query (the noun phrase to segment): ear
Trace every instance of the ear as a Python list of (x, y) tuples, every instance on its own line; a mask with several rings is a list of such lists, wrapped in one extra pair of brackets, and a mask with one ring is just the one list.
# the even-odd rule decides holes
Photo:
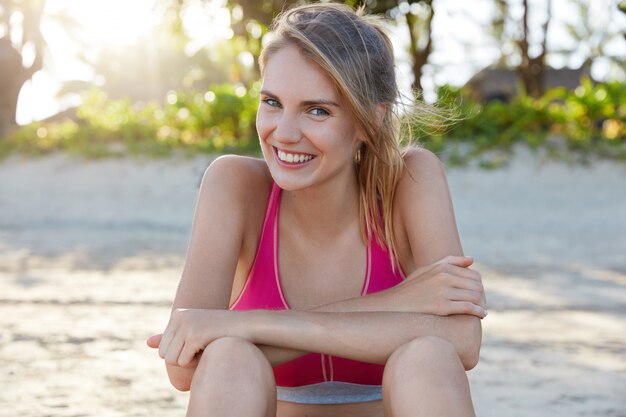
[(380, 103), (376, 105), (376, 107), (377, 119), (380, 126), (382, 124), (385, 116), (387, 112), (387, 104), (385, 103)]

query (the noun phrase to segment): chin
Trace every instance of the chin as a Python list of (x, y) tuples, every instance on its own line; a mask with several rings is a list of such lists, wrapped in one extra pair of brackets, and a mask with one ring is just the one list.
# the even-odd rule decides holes
[(305, 189), (311, 185), (308, 180), (306, 181), (302, 178), (289, 178), (289, 176), (283, 175), (279, 175), (281, 174), (276, 175), (272, 172), (272, 177), (275, 183), (282, 189), (286, 191), (296, 191), (300, 190)]
[(268, 162), (266, 158), (266, 160), (270, 173), (270, 174), (274, 182), (282, 189), (288, 191), (296, 191), (308, 188), (313, 185), (312, 171), (306, 172), (301, 169), (291, 169), (281, 166), (279, 162), (274, 159)]

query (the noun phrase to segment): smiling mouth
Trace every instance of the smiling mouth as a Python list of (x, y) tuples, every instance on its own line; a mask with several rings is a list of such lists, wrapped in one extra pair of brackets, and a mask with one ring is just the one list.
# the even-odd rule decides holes
[(315, 158), (315, 156), (310, 154), (294, 153), (286, 152), (279, 149), (275, 148), (278, 158), (281, 162), (293, 164), (297, 164), (306, 162), (311, 160)]

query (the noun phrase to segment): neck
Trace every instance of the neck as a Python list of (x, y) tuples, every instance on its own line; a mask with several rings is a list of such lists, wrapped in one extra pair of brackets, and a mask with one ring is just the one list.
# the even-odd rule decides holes
[(293, 191), (283, 191), (281, 210), (281, 218), (286, 215), (287, 224), (306, 234), (307, 238), (328, 240), (339, 235), (348, 228), (352, 228), (359, 220), (359, 195), (357, 177), (353, 175), (343, 181), (336, 181), (303, 190)]

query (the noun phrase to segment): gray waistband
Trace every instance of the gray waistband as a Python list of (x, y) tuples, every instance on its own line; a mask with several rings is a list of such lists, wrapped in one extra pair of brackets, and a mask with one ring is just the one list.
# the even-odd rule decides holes
[(310, 404), (334, 404), (349, 403), (373, 401), (382, 399), (382, 386), (378, 385), (367, 385), (333, 381), (325, 382), (297, 387), (277, 387), (277, 400)]

